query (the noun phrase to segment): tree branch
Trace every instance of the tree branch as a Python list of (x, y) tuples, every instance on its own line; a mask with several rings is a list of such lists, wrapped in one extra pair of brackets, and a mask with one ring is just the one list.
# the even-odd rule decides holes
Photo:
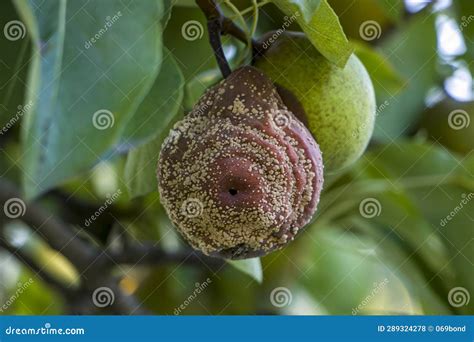
[(107, 252), (112, 262), (119, 264), (146, 265), (151, 265), (155, 266), (170, 263), (184, 263), (194, 265), (205, 265), (212, 268), (220, 268), (226, 265), (224, 260), (209, 257), (196, 251), (190, 250), (185, 250), (173, 252), (168, 252), (150, 243), (144, 243), (140, 245), (131, 245), (123, 251), (117, 252), (111, 251)]
[[(79, 312), (92, 312), (98, 309), (93, 307), (92, 294), (98, 287), (107, 287), (114, 293), (115, 299), (110, 308), (114, 312), (127, 315), (148, 313), (134, 296), (125, 294), (118, 284), (119, 279), (110, 275), (111, 268), (117, 264), (158, 265), (171, 262), (184, 263), (194, 265), (206, 265), (219, 268), (226, 263), (221, 260), (207, 257), (194, 251), (184, 251), (169, 253), (151, 244), (131, 245), (119, 252), (107, 249), (102, 249), (83, 240), (70, 228), (68, 224), (55, 217), (38, 203), (32, 202), (26, 202), (13, 184), (0, 179), (0, 204), (4, 207), (6, 202), (12, 199), (25, 203), (25, 209), (17, 219), (20, 219), (36, 231), (49, 245), (67, 258), (79, 270), (82, 285), (80, 289), (71, 289), (71, 293), (47, 273), (40, 268), (33, 259), (12, 246), (5, 240), (0, 239), (0, 246), (11, 253), (46, 281), (50, 285), (56, 288), (68, 298), (69, 307), (73, 310), (74, 305), (79, 305), (79, 299), (84, 306)], [(11, 218), (3, 216), (5, 210), (0, 210), (0, 225)]]
[(48, 285), (58, 292), (67, 299), (73, 297), (75, 293), (74, 289), (66, 286), (53, 277), (41, 267), (29, 256), (20, 249), (14, 247), (3, 238), (0, 235), (0, 246), (7, 251), (14, 257), (29, 268), (30, 268), (33, 273), (44, 281)]
[(68, 225), (62, 222), (49, 213), (46, 209), (42, 208), (39, 204), (25, 201), (18, 190), (10, 183), (0, 180), (0, 202), (4, 203), (9, 200), (15, 198), (25, 203), (25, 209), (23, 215), (19, 218), (31, 227), (38, 233), (45, 238), (48, 244), (54, 249), (60, 252), (74, 264), (80, 272), (87, 270), (96, 258), (97, 253), (92, 246), (81, 240), (77, 233), (71, 230)]

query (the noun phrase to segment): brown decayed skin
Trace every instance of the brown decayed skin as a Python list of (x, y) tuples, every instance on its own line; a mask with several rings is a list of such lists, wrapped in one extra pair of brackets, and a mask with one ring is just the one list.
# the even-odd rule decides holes
[(158, 165), (158, 179), (161, 201), (169, 216), (180, 232), (192, 246), (208, 255), (234, 259), (261, 256), (284, 246), (293, 239), (310, 220), (316, 209), (323, 182), (323, 165), (320, 150), (309, 131), (284, 105), (271, 81), (254, 67), (242, 67), (231, 74), (228, 78), (206, 92), (192, 111), (182, 120), (176, 124), (163, 144)]

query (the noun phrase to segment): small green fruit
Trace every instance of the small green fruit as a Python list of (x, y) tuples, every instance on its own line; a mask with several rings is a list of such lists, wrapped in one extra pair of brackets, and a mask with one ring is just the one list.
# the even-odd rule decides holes
[[(260, 69), (276, 83), (292, 92), (301, 103), (306, 113), (308, 126), (322, 150), (325, 167), (325, 171), (332, 172), (348, 166), (357, 160), (363, 153), (372, 135), (374, 124), (376, 107), (375, 96), (371, 80), (364, 66), (354, 54), (350, 57), (344, 69), (339, 68), (328, 61), (315, 49), (307, 38), (302, 34), (292, 32), (283, 34), (270, 47), (256, 62), (255, 66)], [(291, 104), (285, 103), (290, 108)]]

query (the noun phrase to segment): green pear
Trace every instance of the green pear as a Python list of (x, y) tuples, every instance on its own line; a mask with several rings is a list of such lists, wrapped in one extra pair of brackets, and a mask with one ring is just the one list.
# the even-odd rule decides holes
[[(366, 69), (356, 56), (352, 54), (343, 70), (327, 60), (314, 48), (311, 43), (302, 33), (288, 32), (280, 35), (256, 62), (255, 66), (261, 70), (279, 86), (287, 89), (296, 97), (303, 107), (306, 118), (305, 122), (321, 148), (326, 172), (335, 172), (354, 163), (362, 154), (366, 148), (373, 132), (376, 110), (376, 102), (372, 83)], [(291, 109), (292, 105), (286, 101), (286, 97), (281, 94), (284, 102)]]

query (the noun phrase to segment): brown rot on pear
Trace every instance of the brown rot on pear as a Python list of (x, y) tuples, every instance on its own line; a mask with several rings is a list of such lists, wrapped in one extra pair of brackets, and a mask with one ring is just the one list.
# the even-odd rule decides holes
[(186, 240), (196, 249), (207, 255), (231, 259), (240, 259), (265, 255), (272, 251), (282, 248), (294, 239), (315, 213), (323, 183), (323, 163), (319, 147), (309, 131), (283, 103), (273, 83), (257, 69), (247, 66), (235, 70), (224, 80), (207, 91), (188, 115), (176, 124), (163, 144), (159, 159), (157, 176), (161, 201), (173, 223)]

